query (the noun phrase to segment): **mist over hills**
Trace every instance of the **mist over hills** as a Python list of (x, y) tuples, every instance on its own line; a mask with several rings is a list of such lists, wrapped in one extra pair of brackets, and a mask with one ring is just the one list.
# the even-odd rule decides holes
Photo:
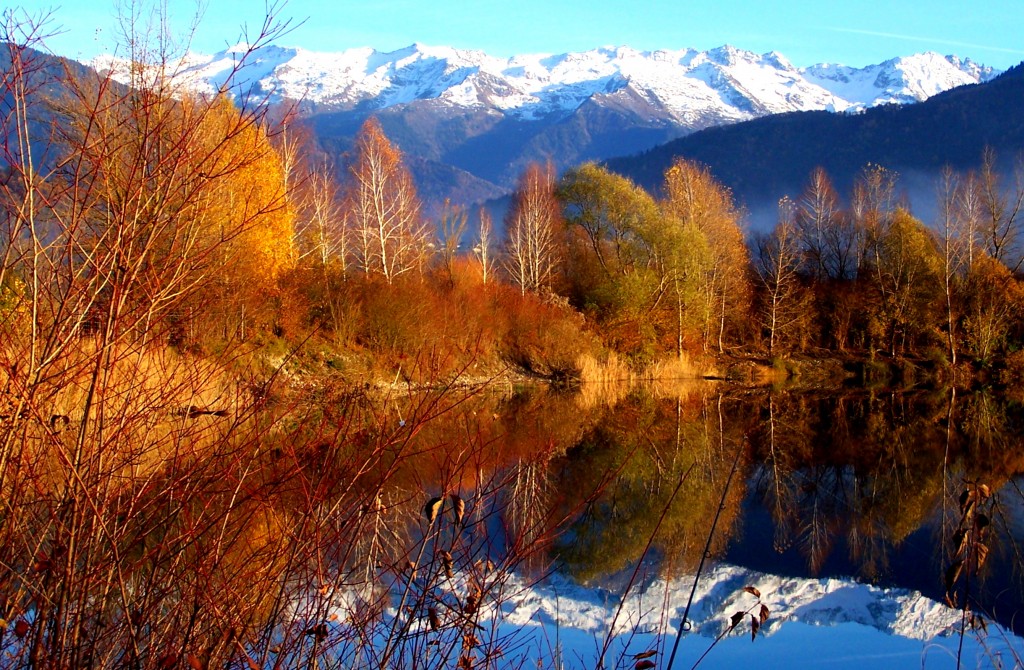
[(784, 195), (798, 196), (814, 167), (821, 166), (827, 170), (841, 194), (848, 194), (858, 172), (869, 162), (895, 170), (905, 177), (904, 187), (927, 189), (913, 200), (927, 208), (935, 197), (935, 179), (946, 164), (959, 170), (977, 167), (986, 146), (995, 150), (1005, 169), (1024, 149), (1024, 63), (985, 83), (958, 87), (915, 104), (880, 106), (850, 115), (815, 111), (783, 114), (710, 129), (675, 140), (641, 154), (607, 161), (608, 167), (650, 189), (657, 189), (665, 170), (677, 156), (704, 163), (750, 210), (773, 212), (776, 201)]

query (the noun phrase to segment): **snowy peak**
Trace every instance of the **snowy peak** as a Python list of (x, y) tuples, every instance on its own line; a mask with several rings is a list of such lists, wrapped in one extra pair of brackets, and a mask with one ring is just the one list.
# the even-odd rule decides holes
[(943, 56), (931, 51), (913, 56), (892, 59), (880, 64), (857, 69), (838, 65), (817, 65), (803, 70), (804, 77), (814, 84), (830, 90), (840, 97), (850, 101), (852, 107), (865, 107), (879, 104), (919, 102), (938, 93), (961, 85), (984, 82), (993, 78), (1000, 73), (990, 68), (979, 65), (969, 59), (963, 60), (955, 56)]
[[(999, 72), (956, 57), (929, 53), (899, 58), (863, 68), (826, 64), (798, 69), (776, 51), (760, 55), (728, 45), (702, 52), (691, 49), (647, 52), (619, 46), (554, 55), (540, 54), (498, 58), (476, 51), (414, 44), (390, 53), (364, 48), (329, 53), (273, 46), (256, 49), (230, 84), (239, 94), (258, 93), (274, 101), (303, 101), (316, 111), (373, 110), (429, 100), (455, 108), (481, 109), (524, 120), (566, 116), (589, 100), (626, 99), (644, 100), (644, 114), (667, 118), (689, 129), (781, 112), (827, 109), (841, 111), (894, 102), (914, 102), (959, 85), (989, 80)], [(212, 92), (228, 84), (228, 78), (246, 51), (243, 44), (212, 55), (191, 54), (183, 59), (172, 76), (176, 83), (199, 92)], [(106, 56), (92, 63), (98, 69), (125, 70), (124, 63)]]

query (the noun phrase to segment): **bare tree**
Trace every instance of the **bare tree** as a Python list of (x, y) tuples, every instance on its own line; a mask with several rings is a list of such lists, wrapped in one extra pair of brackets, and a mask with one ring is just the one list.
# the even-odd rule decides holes
[(981, 171), (978, 176), (983, 216), (980, 232), (984, 246), (990, 256), (1006, 265), (1012, 272), (1016, 272), (1024, 261), (1020, 248), (1019, 218), (1024, 200), (1024, 160), (1018, 160), (1014, 173), (1015, 183), (1011, 188), (1004, 185), (996, 167), (996, 156), (992, 148), (986, 148), (983, 155)]
[(759, 236), (756, 240), (755, 270), (762, 288), (761, 320), (769, 339), (768, 352), (770, 357), (775, 355), (779, 341), (789, 334), (791, 328), (805, 318), (806, 310), (802, 306), (800, 280), (798, 272), (800, 264), (800, 237), (793, 221), (795, 213), (793, 203), (786, 198), (780, 204), (779, 221), (770, 234)]
[(479, 221), (478, 228), (477, 243), (473, 250), (474, 254), (477, 258), (480, 264), (482, 281), (485, 286), (487, 284), (492, 273), (493, 257), (493, 233), (491, 215), (482, 207), (479, 212)]
[(390, 143), (377, 120), (372, 117), (364, 123), (356, 138), (354, 163), (349, 168), (350, 181), (344, 207), (346, 224), (352, 232), (356, 262), (360, 270), (368, 274), (381, 274), (389, 284), (399, 275), (421, 268), (430, 245), (426, 224), (420, 218), (420, 203), (411, 177), (402, 160), (400, 152)]
[(534, 163), (529, 165), (520, 179), (519, 185), (513, 197), (514, 201), (506, 222), (507, 235), (506, 246), (506, 267), (515, 284), (519, 286), (522, 292), (540, 292), (549, 285), (555, 265), (555, 233), (559, 218), (559, 205), (555, 195), (555, 181), (553, 168), (549, 163), (546, 168)]

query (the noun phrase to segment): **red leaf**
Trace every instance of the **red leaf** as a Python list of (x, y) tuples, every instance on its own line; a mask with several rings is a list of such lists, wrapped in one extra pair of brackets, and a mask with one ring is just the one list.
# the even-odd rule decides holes
[(650, 670), (656, 667), (656, 665), (653, 661), (649, 660), (640, 660), (634, 665), (634, 670)]
[(14, 632), (16, 636), (20, 639), (25, 637), (28, 632), (30, 627), (27, 621), (23, 619), (19, 619), (16, 623), (14, 628)]
[(743, 588), (744, 591), (753, 595), (754, 597), (758, 598), (762, 597), (760, 591), (756, 588), (752, 586), (747, 586)]
[(653, 657), (657, 655), (657, 650), (651, 650), (633, 655), (634, 660), (638, 660), (647, 659)]

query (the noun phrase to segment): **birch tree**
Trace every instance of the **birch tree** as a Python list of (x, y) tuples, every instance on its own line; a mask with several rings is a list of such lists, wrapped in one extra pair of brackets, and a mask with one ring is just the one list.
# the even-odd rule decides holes
[(507, 240), (505, 245), (506, 269), (513, 282), (518, 286), (523, 294), (527, 292), (540, 293), (550, 285), (556, 262), (556, 231), (560, 224), (560, 207), (555, 195), (555, 183), (553, 167), (549, 164), (544, 167), (532, 162), (521, 177), (513, 198), (513, 204), (506, 221)]
[(353, 237), (353, 251), (358, 269), (367, 274), (380, 274), (389, 285), (397, 276), (422, 268), (430, 243), (427, 228), (420, 216), (420, 204), (410, 173), (404, 164), (399, 150), (391, 144), (377, 120), (372, 117), (364, 123), (357, 136), (354, 150), (355, 158), (349, 169), (349, 183), (344, 205), (345, 222)]

